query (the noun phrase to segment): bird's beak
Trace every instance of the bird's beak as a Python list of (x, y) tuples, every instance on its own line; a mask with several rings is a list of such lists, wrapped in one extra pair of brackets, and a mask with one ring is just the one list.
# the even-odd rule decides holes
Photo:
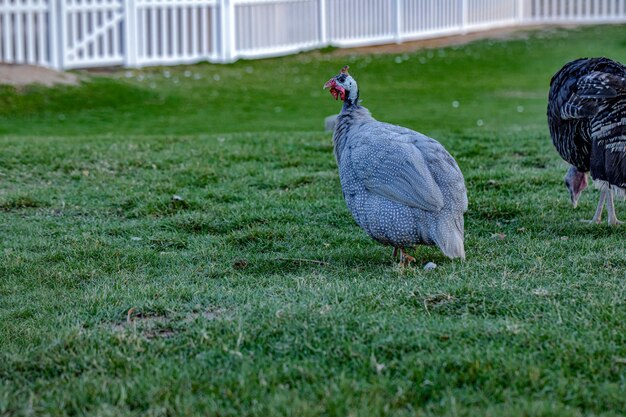
[(334, 77), (333, 77), (324, 84), (323, 89), (330, 88), (334, 87), (336, 85), (336, 81), (335, 81)]

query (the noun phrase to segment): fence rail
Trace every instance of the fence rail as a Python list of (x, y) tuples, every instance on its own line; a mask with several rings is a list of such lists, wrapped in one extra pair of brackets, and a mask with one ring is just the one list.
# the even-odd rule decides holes
[(131, 67), (188, 63), (203, 61), (226, 63), (241, 58), (257, 58), (280, 55), (331, 45), (342, 47), (371, 45), (407, 41), (515, 25), (550, 23), (593, 23), (626, 22), (626, 0), (0, 0), (0, 62), (40, 65), (60, 69), (121, 65)]

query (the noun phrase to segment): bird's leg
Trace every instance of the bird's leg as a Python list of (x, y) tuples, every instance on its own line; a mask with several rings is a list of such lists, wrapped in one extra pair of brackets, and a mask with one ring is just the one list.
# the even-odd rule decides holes
[(615, 213), (614, 201), (614, 197), (612, 192), (610, 189), (606, 191), (608, 195), (607, 204), (608, 220), (608, 224), (612, 226), (623, 224), (623, 222), (618, 220)]
[[(607, 191), (606, 190), (602, 190), (600, 196), (598, 205), (595, 213), (593, 217), (590, 222), (593, 223), (600, 224), (605, 201), (606, 197)], [(609, 194), (611, 192), (609, 191), (608, 191)], [(608, 206), (607, 209), (608, 211)]]
[(400, 255), (400, 262), (401, 266), (405, 267), (410, 265), (411, 262), (416, 262), (415, 258), (405, 253), (403, 249), (399, 247)]
[(398, 247), (394, 247), (393, 249), (393, 253), (392, 256), (394, 260), (395, 260), (398, 254), (398, 249), (399, 251)]

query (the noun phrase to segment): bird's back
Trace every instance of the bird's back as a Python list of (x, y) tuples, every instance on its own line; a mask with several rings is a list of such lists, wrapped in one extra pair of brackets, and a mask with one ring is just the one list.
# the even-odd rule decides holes
[(397, 246), (411, 246), (419, 243), (436, 244), (450, 257), (464, 256), (463, 243), (463, 214), (467, 208), (467, 196), (462, 174), (452, 156), (435, 140), (409, 129), (377, 121), (363, 107), (339, 116), (335, 132), (335, 149), (344, 196), (350, 210), (358, 223), (375, 239), (382, 243)]
[(610, 76), (622, 77), (626, 75), (625, 67), (619, 63), (606, 58), (581, 58), (567, 64), (553, 76), (550, 85), (547, 116), (552, 140), (555, 147), (563, 159), (583, 172), (590, 171), (592, 163), (591, 158), (594, 138), (599, 139), (598, 133), (607, 136), (613, 136), (613, 132), (606, 127), (613, 124), (615, 129), (620, 127), (614, 123), (614, 116), (620, 114), (622, 110), (613, 108), (616, 97), (604, 97), (600, 94), (591, 94), (594, 80), (598, 81), (595, 86), (601, 86), (603, 81), (599, 78), (595, 78), (596, 74), (606, 74)]

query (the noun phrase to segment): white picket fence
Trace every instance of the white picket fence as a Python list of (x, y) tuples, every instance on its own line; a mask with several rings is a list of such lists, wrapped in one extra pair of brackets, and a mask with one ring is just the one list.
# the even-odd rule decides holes
[(515, 25), (550, 23), (601, 23), (626, 21), (626, 0), (0, 0), (0, 62), (33, 64), (62, 69), (123, 65), (129, 67), (189, 63), (203, 61), (226, 63), (241, 58), (256, 58), (281, 55), (332, 45), (343, 47), (401, 42)]

